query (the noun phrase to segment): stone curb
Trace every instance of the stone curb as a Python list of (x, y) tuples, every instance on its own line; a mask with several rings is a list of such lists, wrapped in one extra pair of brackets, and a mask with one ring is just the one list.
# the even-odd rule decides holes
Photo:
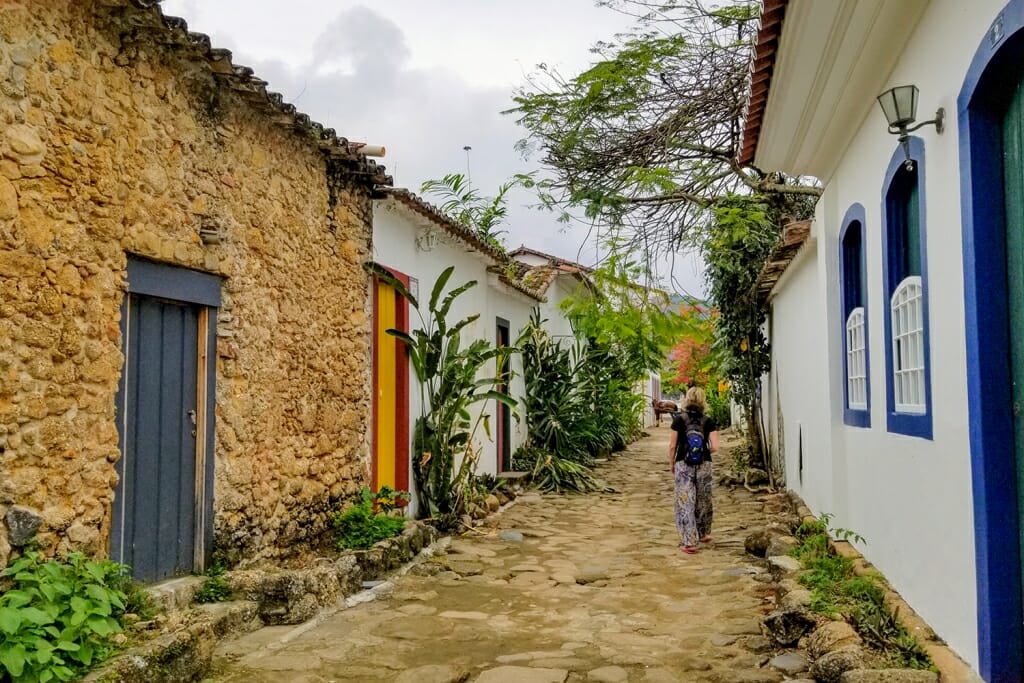
[[(888, 583), (885, 578), (853, 545), (846, 541), (837, 541), (829, 537), (829, 546), (839, 555), (852, 561), (854, 566), (854, 573), (858, 576), (871, 576), (880, 580), (885, 593), (884, 602), (889, 609), (895, 611), (899, 623), (916, 637), (932, 660), (939, 673), (939, 680), (943, 683), (983, 683), (982, 679), (951, 649), (941, 641), (931, 628), (913, 609)], [(788, 490), (788, 495), (802, 522), (818, 520), (797, 493)]]
[[(194, 607), (184, 617), (185, 623), (107, 661), (83, 680), (92, 683), (171, 683), (188, 680), (199, 680), (212, 663), (214, 649), (219, 641), (273, 624), (299, 624), (281, 638), (282, 643), (317, 625), (336, 611), (371, 600), (392, 588), (393, 580), (449, 544), (450, 537), (438, 537), (439, 531), (426, 524), (411, 520), (400, 535), (380, 542), (367, 551), (345, 553), (333, 560), (325, 559), (308, 569), (276, 571), (240, 570), (226, 574), (234, 595), (244, 599)], [(358, 590), (365, 578), (373, 579), (385, 574), (389, 577), (366, 590)], [(193, 586), (189, 598), (196, 593)]]

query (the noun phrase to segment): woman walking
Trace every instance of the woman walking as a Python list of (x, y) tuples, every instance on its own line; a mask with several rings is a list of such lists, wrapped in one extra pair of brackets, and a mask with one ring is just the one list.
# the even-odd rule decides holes
[[(680, 549), (686, 554), (696, 554), (698, 542), (709, 542), (713, 511), (712, 504), (712, 471), (711, 454), (718, 450), (718, 439), (717, 426), (707, 414), (706, 392), (694, 386), (688, 390), (684, 399), (683, 412), (674, 417), (669, 448), (670, 468), (674, 475), (675, 485), (675, 519), (680, 538)], [(699, 460), (698, 464), (687, 464), (687, 460)]]

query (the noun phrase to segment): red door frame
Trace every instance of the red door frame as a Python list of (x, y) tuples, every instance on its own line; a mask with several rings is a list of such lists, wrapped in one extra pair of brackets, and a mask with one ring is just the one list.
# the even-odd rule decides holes
[[(403, 342), (396, 340), (396, 417), (396, 441), (395, 458), (396, 490), (409, 491), (410, 412), (409, 407), (409, 368), (408, 353)], [(376, 274), (372, 279), (372, 358), (373, 388), (371, 438), (371, 482), (374, 491), (379, 491), (377, 465), (377, 436), (379, 421), (377, 393), (378, 361), (379, 354), (376, 327), (379, 316), (379, 290), (378, 285), (381, 280)], [(395, 290), (396, 304), (396, 325), (399, 330), (409, 333), (409, 302)], [(392, 268), (381, 266), (408, 289), (410, 285), (410, 277)]]

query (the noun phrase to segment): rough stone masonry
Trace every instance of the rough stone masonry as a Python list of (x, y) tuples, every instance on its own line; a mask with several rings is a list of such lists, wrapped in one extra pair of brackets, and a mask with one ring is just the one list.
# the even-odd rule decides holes
[[(119, 453), (115, 400), (123, 361), (120, 321), (129, 254), (223, 277), (216, 346), (215, 532), (217, 547), (246, 562), (278, 556), (323, 531), (329, 508), (367, 480), (370, 385), (368, 278), (361, 266), (369, 253), (372, 189), (384, 170), (349, 151), (347, 144), (282, 102), (245, 68), (231, 66), (229, 52), (210, 49), (209, 40), (162, 16), (155, 3), (123, 0), (6, 0), (0, 4), (0, 520), (12, 508), (42, 517), (36, 540), (46, 552), (78, 549), (103, 555), (107, 548)], [(0, 567), (11, 551), (7, 526), (0, 522)], [(220, 244), (203, 244), (200, 229), (217, 232)]]

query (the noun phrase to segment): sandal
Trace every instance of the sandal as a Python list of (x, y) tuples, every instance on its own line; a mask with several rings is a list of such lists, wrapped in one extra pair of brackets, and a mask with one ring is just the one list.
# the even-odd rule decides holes
[(705, 535), (698, 540), (703, 543), (707, 543), (712, 541), (713, 537), (710, 535)]
[(698, 550), (695, 546), (680, 546), (681, 552), (688, 554), (697, 554)]

